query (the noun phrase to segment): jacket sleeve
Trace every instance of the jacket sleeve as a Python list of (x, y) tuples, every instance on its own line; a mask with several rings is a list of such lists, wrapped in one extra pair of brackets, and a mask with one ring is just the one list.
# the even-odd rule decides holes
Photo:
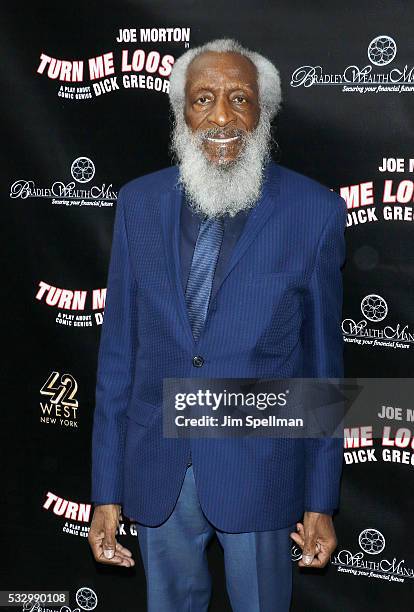
[[(304, 368), (305, 376), (311, 378), (342, 378), (344, 374), (343, 353), (343, 339), (341, 329), (343, 294), (343, 285), (341, 268), (344, 262), (346, 249), (344, 233), (347, 215), (346, 202), (340, 197), (334, 194), (338, 201), (334, 211), (329, 217), (320, 238), (314, 268), (311, 275), (305, 300), (304, 341)], [(311, 511), (332, 514), (339, 504), (339, 493), (343, 459), (343, 438), (327, 437), (310, 438), (304, 439), (306, 468), (305, 477), (305, 511)]]
[(135, 302), (134, 297), (136, 284), (131, 267), (131, 262), (128, 248), (124, 208), (124, 192), (122, 187), (119, 193), (116, 208), (111, 252), (107, 280), (107, 287), (104, 316), (101, 332), (98, 356), (95, 401), (92, 436), (92, 477), (91, 500), (96, 503), (122, 503), (123, 491), (123, 466), (126, 425), (125, 415), (133, 383), (134, 357), (137, 334), (135, 328)]

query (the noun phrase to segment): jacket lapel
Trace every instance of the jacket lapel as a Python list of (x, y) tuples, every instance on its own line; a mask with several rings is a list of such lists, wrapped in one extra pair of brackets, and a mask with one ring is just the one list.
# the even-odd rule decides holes
[[(164, 249), (169, 276), (173, 292), (178, 308), (178, 312), (186, 334), (192, 344), (195, 344), (190, 322), (188, 316), (184, 292), (182, 287), (180, 257), (180, 218), (182, 195), (182, 191), (176, 181), (175, 181), (171, 188), (162, 193), (161, 198), (161, 218), (163, 235)], [(179, 176), (177, 171), (175, 177)]]
[(215, 295), (217, 295), (224, 281), (244, 254), (251, 243), (257, 236), (260, 230), (265, 224), (270, 216), (274, 211), (276, 206), (275, 201), (279, 191), (279, 167), (272, 161), (267, 167), (261, 196), (256, 204), (247, 217), (245, 225), (241, 234), (237, 241), (228, 261), (220, 282), (216, 290)]

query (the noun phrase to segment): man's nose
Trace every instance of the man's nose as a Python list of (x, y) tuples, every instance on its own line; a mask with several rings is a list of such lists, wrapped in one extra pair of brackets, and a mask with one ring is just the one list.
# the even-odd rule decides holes
[(224, 127), (229, 123), (235, 120), (235, 116), (231, 107), (226, 99), (220, 96), (216, 101), (214, 107), (208, 116), (208, 120), (212, 123), (220, 127)]

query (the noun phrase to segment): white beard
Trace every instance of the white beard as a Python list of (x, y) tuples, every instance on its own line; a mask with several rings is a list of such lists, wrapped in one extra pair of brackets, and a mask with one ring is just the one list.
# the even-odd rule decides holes
[(270, 122), (262, 111), (258, 126), (251, 132), (246, 132), (245, 144), (237, 157), (232, 163), (217, 164), (209, 160), (201, 148), (202, 139), (200, 134), (193, 133), (185, 122), (184, 118), (180, 118), (174, 123), (172, 137), (171, 148), (178, 161), (179, 173), (179, 182), (183, 185), (188, 203), (195, 211), (207, 216), (216, 218), (227, 214), (232, 217), (241, 211), (254, 207), (260, 197), (266, 166), (271, 157), (270, 152), (271, 131)]

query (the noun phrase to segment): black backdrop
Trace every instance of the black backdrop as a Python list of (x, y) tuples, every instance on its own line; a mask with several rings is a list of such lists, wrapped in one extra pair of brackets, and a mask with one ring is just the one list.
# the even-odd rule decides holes
[[(372, 184), (374, 196), (367, 203), (349, 199), (348, 258), (345, 273), (344, 334), (347, 376), (411, 377), (414, 318), (412, 305), (413, 259), (411, 218), (413, 95), (410, 86), (414, 55), (411, 27), (414, 10), (410, 2), (245, 2), (235, 3), (186, 1), (178, 3), (121, 0), (117, 2), (11, 3), (3, 13), (1, 29), (2, 121), (2, 215), (6, 250), (3, 306), (5, 375), (2, 438), (2, 485), (5, 516), (2, 526), (2, 589), (61, 589), (70, 591), (69, 610), (97, 609), (107, 611), (145, 610), (145, 584), (133, 524), (122, 523), (121, 541), (135, 551), (137, 567), (123, 571), (94, 564), (86, 539), (90, 518), (90, 443), (102, 306), (98, 298), (105, 288), (117, 191), (126, 180), (169, 165), (169, 116), (167, 94), (151, 88), (126, 88), (120, 52), (142, 50), (147, 57), (179, 56), (186, 48), (185, 35), (189, 31), (189, 47), (227, 35), (271, 58), (280, 69), (284, 100), (276, 131), (280, 163), (319, 180), (336, 191), (365, 183)], [(407, 448), (406, 462), (385, 460), (381, 439), (375, 442), (371, 456), (363, 448), (358, 463), (345, 464), (341, 510), (335, 520), (339, 544), (329, 566), (322, 572), (301, 572), (295, 567), (293, 610), (310, 612), (411, 609), (414, 562), (412, 529), (413, 481), (412, 449)], [(116, 89), (97, 96), (89, 78), (88, 59), (112, 52)], [(64, 82), (39, 69), (42, 53), (52, 58), (85, 63), (82, 82)], [(214, 580), (213, 610), (227, 610), (221, 552), (217, 544), (208, 553)], [(402, 181), (402, 203), (383, 202), (385, 181), (390, 181), (393, 195)], [(384, 158), (402, 158), (403, 171), (378, 170)], [(137, 29), (137, 42), (116, 42), (120, 27)], [(185, 40), (158, 41), (162, 28), (174, 28)], [(141, 42), (141, 28), (154, 28), (155, 41)], [(340, 83), (343, 74), (372, 82)], [(399, 207), (403, 219), (385, 218)], [(383, 402), (394, 407), (396, 399), (388, 395)], [(394, 428), (411, 423), (388, 422)], [(345, 450), (346, 459), (359, 456)], [(169, 79), (155, 74), (161, 84)]]

